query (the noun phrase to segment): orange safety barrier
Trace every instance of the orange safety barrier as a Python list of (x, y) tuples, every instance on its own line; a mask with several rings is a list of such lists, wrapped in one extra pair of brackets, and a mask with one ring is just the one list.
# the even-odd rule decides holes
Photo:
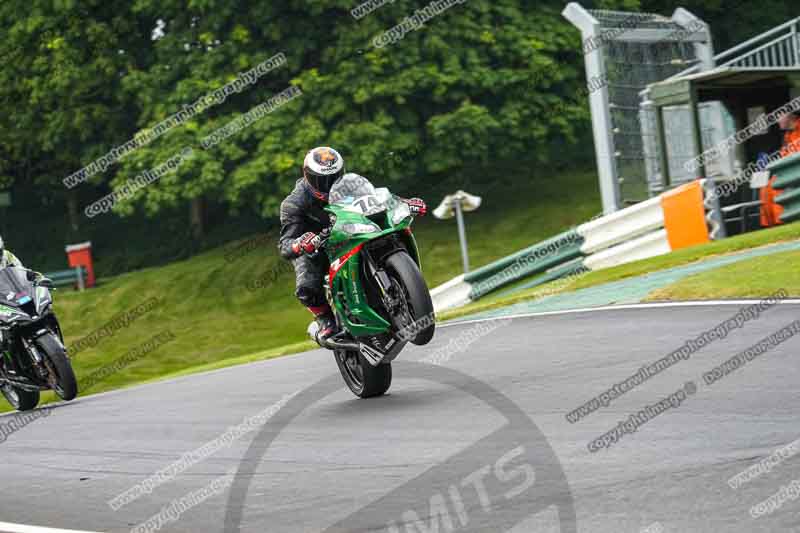
[(668, 241), (673, 251), (679, 249), (710, 242), (710, 238), (705, 216), (704, 195), (701, 181), (697, 180), (662, 194), (661, 203), (664, 216), (664, 226), (667, 232)]

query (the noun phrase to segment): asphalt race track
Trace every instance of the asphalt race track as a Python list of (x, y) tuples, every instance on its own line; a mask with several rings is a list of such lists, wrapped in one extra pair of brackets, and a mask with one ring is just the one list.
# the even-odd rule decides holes
[[(514, 319), (481, 336), (475, 323), (442, 328), (428, 348), (411, 347), (400, 356), (389, 396), (373, 400), (357, 400), (344, 388), (330, 352), (318, 351), (82, 398), (60, 407), (11, 434), (0, 446), (0, 522), (87, 531), (129, 531), (175, 501), (220, 479), (229, 480), (224, 489), (158, 525), (161, 531), (197, 532), (438, 531), (723, 532), (800, 531), (800, 498), (789, 498), (771, 513), (753, 519), (751, 509), (800, 477), (800, 453), (734, 490), (727, 480), (800, 436), (800, 336), (789, 339), (710, 386), (703, 381), (703, 374), (800, 317), (800, 304), (781, 304), (653, 377), (576, 423), (568, 422), (564, 415), (738, 312), (739, 305), (623, 309)], [(115, 511), (107, 501), (278, 402), (273, 418)], [(586, 445), (634, 413), (684, 388), (691, 381), (697, 391), (605, 449), (591, 453)], [(436, 352), (446, 360), (435, 366), (405, 364)], [(458, 338), (472, 340), (460, 353), (452, 350)]]

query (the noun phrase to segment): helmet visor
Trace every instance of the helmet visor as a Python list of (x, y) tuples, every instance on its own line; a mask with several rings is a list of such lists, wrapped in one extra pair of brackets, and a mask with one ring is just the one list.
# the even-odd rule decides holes
[(333, 174), (321, 175), (315, 173), (310, 170), (306, 170), (306, 178), (311, 186), (320, 193), (327, 195), (330, 191), (333, 185), (344, 173), (344, 169), (343, 169)]

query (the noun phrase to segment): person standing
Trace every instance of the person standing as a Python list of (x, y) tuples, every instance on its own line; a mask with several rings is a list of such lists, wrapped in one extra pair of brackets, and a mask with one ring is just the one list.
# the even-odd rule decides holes
[[(783, 208), (774, 200), (784, 191), (780, 190), (776, 190), (773, 186), (777, 176), (772, 176), (766, 186), (762, 188), (760, 192), (761, 206), (761, 227), (770, 227), (782, 224), (780, 217), (783, 212)], [(800, 153), (800, 113), (796, 112), (789, 112), (781, 117), (778, 123), (781, 130), (785, 132), (783, 143), (781, 150), (781, 156), (786, 157), (796, 153)]]

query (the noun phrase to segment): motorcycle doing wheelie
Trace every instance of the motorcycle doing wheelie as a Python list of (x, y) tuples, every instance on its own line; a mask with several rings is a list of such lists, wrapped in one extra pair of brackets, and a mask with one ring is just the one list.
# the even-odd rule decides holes
[(413, 218), (408, 205), (385, 188), (376, 189), (367, 179), (355, 174), (346, 174), (332, 186), (326, 210), (330, 212), (332, 226), (324, 231), (322, 251), (328, 254), (330, 267), (325, 283), (326, 296), (336, 318), (340, 332), (327, 339), (318, 339), (318, 325), (314, 322), (309, 327), (309, 334), (321, 347), (333, 350), (338, 367), (345, 382), (355, 395), (364, 398), (383, 395), (390, 387), (392, 376), (391, 363), (408, 343), (425, 346), (432, 339), (435, 329), (433, 306), (430, 293), (421, 272), (418, 249), (410, 228)]
[(18, 267), (7, 267), (0, 270), (0, 391), (15, 409), (21, 411), (32, 410), (39, 402), (41, 390), (53, 390), (62, 399), (68, 401), (74, 399), (78, 392), (76, 379), (64, 345), (60, 325), (52, 309), (52, 281), (46, 278), (39, 278), (34, 272)]

